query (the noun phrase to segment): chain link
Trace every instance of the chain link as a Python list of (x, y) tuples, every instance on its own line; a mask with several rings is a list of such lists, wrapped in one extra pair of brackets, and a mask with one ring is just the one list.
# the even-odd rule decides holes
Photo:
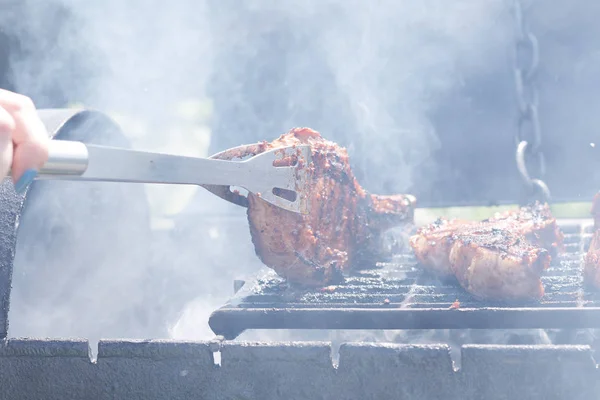
[[(542, 149), (542, 134), (538, 110), (539, 103), (537, 86), (535, 80), (539, 64), (539, 47), (537, 37), (527, 29), (520, 0), (513, 0), (513, 11), (516, 25), (514, 56), (514, 74), (518, 108), (518, 118), (515, 138), (517, 166), (522, 178), (533, 193), (533, 197), (541, 197), (545, 201), (549, 201), (550, 193), (543, 179), (545, 175), (545, 161)], [(535, 178), (531, 177), (530, 168), (535, 168)]]

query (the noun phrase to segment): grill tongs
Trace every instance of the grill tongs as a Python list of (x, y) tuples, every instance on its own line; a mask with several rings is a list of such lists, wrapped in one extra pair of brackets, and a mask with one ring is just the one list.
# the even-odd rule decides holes
[(183, 184), (200, 185), (223, 199), (242, 206), (247, 206), (243, 196), (234, 188), (241, 187), (278, 207), (297, 213), (308, 214), (307, 186), (311, 154), (309, 146), (293, 146), (252, 153), (250, 158), (233, 161), (234, 155), (249, 154), (247, 149), (257, 149), (256, 145), (246, 145), (224, 151), (210, 158), (199, 158), (148, 152), (87, 144), (75, 141), (50, 140), (49, 159), (39, 172), (36, 179), (51, 180), (93, 181), (163, 184)]

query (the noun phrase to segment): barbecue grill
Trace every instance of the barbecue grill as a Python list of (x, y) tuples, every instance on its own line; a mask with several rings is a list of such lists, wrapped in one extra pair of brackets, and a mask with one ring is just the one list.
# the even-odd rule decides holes
[(492, 304), (476, 300), (455, 284), (441, 282), (423, 273), (417, 266), (411, 253), (396, 256), (394, 261), (379, 264), (379, 268), (360, 271), (347, 279), (344, 284), (308, 291), (293, 288), (271, 271), (252, 283), (236, 282), (237, 294), (226, 305), (212, 314), (209, 323), (215, 333), (232, 340), (247, 329), (368, 329), (507, 329), (600, 328), (600, 294), (586, 291), (581, 276), (581, 255), (588, 248), (593, 225), (592, 221), (573, 222), (563, 221), (560, 225), (565, 236), (566, 252), (554, 258), (551, 267), (542, 279), (546, 290), (541, 302), (533, 304)]
[[(69, 202), (69, 193), (48, 197), (49, 182), (35, 182), (25, 196), (18, 196), (7, 181), (0, 188), (0, 399), (184, 399), (195, 398), (218, 399), (395, 398), (412, 399), (509, 399), (518, 398), (583, 399), (596, 398), (600, 385), (594, 340), (576, 345), (582, 329), (600, 328), (600, 294), (588, 291), (581, 281), (581, 258), (588, 245), (592, 230), (591, 220), (563, 220), (558, 223), (565, 234), (566, 253), (557, 257), (543, 279), (547, 293), (539, 304), (497, 304), (476, 301), (453, 282), (441, 282), (419, 271), (410, 252), (400, 252), (390, 261), (380, 262), (376, 268), (357, 271), (342, 284), (313, 290), (295, 288), (267, 269), (253, 279), (234, 281), (234, 296), (210, 316), (209, 324), (216, 336), (214, 340), (197, 342), (165, 340), (100, 340), (96, 355), (87, 340), (29, 338), (17, 339), (7, 338), (11, 277), (13, 272), (18, 230), (40, 219), (54, 220), (44, 212), (44, 202)], [(467, 344), (460, 347), (458, 361), (447, 344), (342, 343), (339, 347), (329, 342), (251, 342), (234, 340), (244, 333), (256, 330), (423, 330), (536, 329), (548, 329), (557, 345), (491, 344)], [(549, 190), (561, 201), (589, 200), (597, 188), (592, 185), (574, 194), (574, 181), (562, 187), (553, 184), (556, 174), (546, 178), (534, 103), (523, 102), (520, 117), (534, 126), (529, 136), (521, 132), (517, 135), (520, 179), (525, 183), (526, 199), (547, 197)], [(85, 110), (43, 110), (43, 115), (53, 137), (94, 143), (98, 137), (109, 138), (112, 145), (129, 146), (118, 126), (102, 113)], [(149, 235), (143, 195), (135, 186), (90, 186), (76, 198), (90, 203), (90, 215), (79, 215), (85, 222), (108, 221), (103, 227), (118, 225), (123, 215), (117, 206), (123, 198), (139, 197), (140, 209), (126, 220), (137, 226), (134, 236)], [(77, 236), (42, 230), (37, 243), (51, 243), (52, 266), (58, 270), (61, 263), (70, 264), (69, 240), (76, 242)], [(484, 204), (514, 201), (513, 193), (521, 189), (515, 184), (507, 196), (480, 192), (461, 202)], [(99, 257), (112, 252), (123, 258), (128, 254), (126, 242), (122, 249), (85, 249), (88, 254), (78, 262), (88, 267)], [(450, 199), (442, 195), (449, 186), (440, 188), (431, 196), (418, 194), (428, 206), (458, 204), (456, 191)], [(30, 270), (29, 274), (43, 274), (39, 279), (52, 280), (54, 271)], [(151, 263), (141, 255), (127, 258), (126, 263)], [(517, 90), (532, 87), (532, 80), (516, 80)], [(518, 42), (531, 50), (537, 48), (522, 37), (531, 37), (526, 30)], [(100, 194), (112, 200), (101, 207), (93, 205)], [(108, 228), (94, 231), (98, 238), (115, 234)], [(517, 75), (532, 76), (531, 70), (517, 71)], [(38, 258), (31, 265), (51, 263)], [(246, 222), (240, 219), (236, 225), (245, 230)], [(530, 172), (532, 162), (540, 168)], [(82, 271), (69, 270), (75, 277)], [(548, 171), (557, 172), (556, 163)]]
[[(400, 254), (391, 262), (379, 264), (378, 268), (358, 272), (341, 285), (310, 291), (295, 289), (270, 272), (263, 273), (255, 282), (235, 282), (236, 294), (227, 305), (213, 313), (209, 323), (217, 336), (210, 342), (196, 342), (161, 340), (101, 340), (95, 357), (87, 340), (25, 339), (4, 339), (0, 346), (0, 399), (126, 398), (154, 399), (199, 397), (210, 399), (246, 398), (337, 398), (358, 399), (387, 396), (406, 398), (592, 398), (600, 387), (593, 346), (588, 345), (463, 345), (460, 350), (460, 365), (452, 356), (448, 344), (415, 345), (380, 343), (343, 343), (339, 348), (327, 342), (238, 342), (232, 340), (245, 330), (264, 329), (379, 330), (383, 329), (560, 328), (556, 337), (569, 344), (576, 328), (598, 328), (600, 319), (597, 294), (586, 292), (580, 280), (580, 261), (591, 236), (592, 220), (560, 222), (568, 251), (556, 260), (545, 278), (547, 293), (541, 304), (502, 305), (477, 302), (452, 284), (440, 282), (417, 271), (411, 254)], [(9, 183), (3, 186), (5, 232), (14, 232), (1, 242), (3, 295), (1, 337), (6, 338), (8, 298), (18, 219), (24, 199), (15, 195)], [(73, 139), (81, 131), (89, 132), (91, 120), (106, 130), (111, 121), (101, 114), (84, 111), (48, 111), (44, 114), (56, 137)], [(30, 190), (26, 196), (34, 196), (36, 191)]]

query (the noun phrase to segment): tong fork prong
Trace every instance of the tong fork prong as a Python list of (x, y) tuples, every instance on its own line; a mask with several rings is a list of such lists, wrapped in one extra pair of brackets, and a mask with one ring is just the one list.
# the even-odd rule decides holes
[[(265, 168), (271, 168), (276, 161), (283, 160), (287, 157), (291, 160), (295, 160), (295, 165), (281, 166), (271, 170), (270, 180), (266, 183), (262, 181), (250, 182), (247, 190), (258, 195), (264, 200), (282, 208), (305, 214), (309, 213), (308, 188), (310, 175), (311, 151), (308, 145), (293, 146), (267, 151), (263, 142), (231, 148), (213, 155), (210, 159), (223, 159), (228, 160), (250, 156), (255, 163)], [(246, 196), (231, 190), (231, 186), (203, 185), (205, 189), (227, 201), (243, 207), (248, 207), (248, 200)], [(290, 173), (294, 173), (295, 179), (289, 179)], [(283, 190), (272, 190), (278, 188)]]

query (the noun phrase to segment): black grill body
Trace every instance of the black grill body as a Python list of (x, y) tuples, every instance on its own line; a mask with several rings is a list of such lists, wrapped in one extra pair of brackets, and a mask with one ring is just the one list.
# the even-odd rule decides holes
[(5, 181), (0, 186), (0, 206), (3, 210), (0, 219), (0, 230), (3, 234), (0, 237), (0, 339), (6, 338), (8, 329), (8, 315), (10, 299), (11, 286), (17, 234), (17, 220), (22, 208), (23, 198), (15, 193), (14, 188), (11, 182)]
[[(458, 370), (452, 362), (446, 345), (426, 345), (344, 344), (339, 350), (339, 363), (334, 366), (331, 360), (331, 346), (326, 343), (233, 343), (150, 341), (104, 341), (100, 343), (97, 361), (90, 362), (88, 343), (82, 341), (8, 340), (0, 343), (0, 398), (5, 399), (117, 399), (229, 399), (236, 398), (268, 400), (273, 399), (363, 399), (374, 398), (423, 399), (595, 399), (600, 388), (597, 368), (588, 346), (466, 346), (462, 348), (462, 365)], [(220, 366), (214, 364), (216, 351), (220, 352)]]

